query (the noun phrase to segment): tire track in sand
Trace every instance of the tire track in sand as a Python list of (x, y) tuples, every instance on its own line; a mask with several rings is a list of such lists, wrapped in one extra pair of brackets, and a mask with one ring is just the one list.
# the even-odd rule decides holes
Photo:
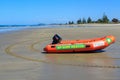
[[(23, 59), (31, 61), (42, 62), (47, 63), (49, 63), (43, 60), (37, 59), (35, 59), (30, 57), (22, 56), (24, 55), (19, 55), (19, 54), (12, 51), (13, 49), (14, 51), (14, 47), (21, 44), (25, 43), (29, 41), (30, 41), (32, 40), (28, 40), (26, 41), (22, 41), (8, 46), (5, 50), (6, 53), (12, 56)], [(32, 44), (31, 46), (31, 48), (33, 44), (36, 44), (36, 42)], [(39, 40), (37, 43), (40, 42)], [(35, 51), (35, 50), (34, 49), (34, 51)]]
[[(40, 59), (36, 59), (32, 57), (28, 57), (27, 55), (27, 57), (23, 55), (19, 55), (19, 53), (16, 53), (12, 50), (14, 50), (14, 46), (15, 47), (22, 44), (32, 41), (34, 40), (25, 40), (27, 41), (22, 41), (8, 46), (5, 50), (6, 53), (12, 56), (23, 59), (30, 61), (40, 62), (44, 63), (48, 63), (51, 64), (49, 63), (53, 64), (52, 62), (45, 60)], [(91, 67), (104, 68), (120, 68), (120, 66), (116, 65), (102, 65), (92, 64), (88, 64), (84, 63), (86, 64), (83, 63), (79, 64), (65, 63), (54, 62), (54, 64), (62, 65), (76, 66), (85, 67)], [(38, 52), (42, 52), (40, 50), (35, 48), (35, 46), (39, 44), (39, 45), (43, 42), (47, 40), (46, 38), (46, 40), (44, 39), (40, 41), (36, 41), (28, 46), (27, 48), (31, 50), (31, 51)], [(115, 59), (120, 60), (120, 58), (109, 58), (111, 59)], [(103, 59), (105, 58), (100, 58)], [(24, 46), (23, 44), (22, 46)]]

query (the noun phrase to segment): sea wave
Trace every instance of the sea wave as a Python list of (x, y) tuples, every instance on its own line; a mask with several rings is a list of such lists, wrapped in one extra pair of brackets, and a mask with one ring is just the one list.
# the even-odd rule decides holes
[(12, 31), (16, 31), (25, 29), (34, 28), (44, 28), (49, 26), (0, 26), (0, 33), (3, 33)]
[[(24, 26), (20, 25), (22, 26), (18, 25), (15, 25), (11, 26), (0, 26), (0, 33), (3, 33), (13, 31), (17, 31), (26, 29), (39, 28), (64, 28), (64, 27), (68, 28), (73, 27), (71, 26), (67, 25), (69, 26), (63, 25), (38, 25), (40, 26), (32, 25), (29, 26), (23, 25)], [(76, 27), (75, 25), (74, 28)]]
[(0, 27), (0, 33), (6, 32), (19, 30), (27, 28), (28, 27), (21, 27), (23, 26), (19, 27), (15, 26), (14, 27), (10, 26), (12, 27), (6, 26), (2, 27)]

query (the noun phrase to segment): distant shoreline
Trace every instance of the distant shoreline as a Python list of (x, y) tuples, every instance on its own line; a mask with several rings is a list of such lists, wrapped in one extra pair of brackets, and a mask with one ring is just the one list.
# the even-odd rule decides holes
[(50, 25), (59, 26), (81, 26), (79, 27), (84, 26), (91, 26), (95, 27), (99, 26), (97, 27), (104, 26), (120, 26), (120, 23), (116, 24), (112, 23), (105, 24), (99, 23), (92, 23), (88, 24), (46, 24), (32, 25), (0, 25), (0, 27), (20, 27), (24, 26), (22, 27), (31, 26), (31, 27), (38, 26), (52, 26)]
[(85, 27), (90, 27), (88, 26), (93, 27), (105, 27), (103, 26), (107, 27), (116, 26), (120, 26), (120, 24), (100, 24), (95, 23), (91, 24), (71, 24), (59, 25), (57, 26), (72, 26)]
[(70, 24), (72, 25), (68, 24), (60, 25), (59, 24), (47, 25), (35, 26), (37, 25), (33, 26), (34, 25), (30, 26), (24, 26), (26, 25), (22, 26), (18, 25), (17, 26), (13, 25), (15, 26), (9, 26), (11, 25), (7, 26), (0, 27), (0, 33), (4, 33), (13, 31), (17, 31), (26, 29), (39, 28), (67, 28), (74, 27), (72, 28), (77, 27), (102, 27), (100, 28), (109, 27), (120, 27), (120, 24), (98, 24), (94, 23), (96, 24)]

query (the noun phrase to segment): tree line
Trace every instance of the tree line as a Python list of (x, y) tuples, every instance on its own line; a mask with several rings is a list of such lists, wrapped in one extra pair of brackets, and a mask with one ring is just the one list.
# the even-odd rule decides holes
[(92, 20), (92, 18), (90, 17), (86, 18), (88, 19), (82, 18), (81, 20), (81, 18), (76, 21), (77, 22), (71, 21), (70, 21), (67, 23), (65, 24), (76, 24), (74, 23), (79, 24), (93, 23), (106, 23), (104, 24), (111, 23), (120, 23), (119, 19), (115, 18), (114, 17), (111, 21), (107, 16), (108, 15), (103, 14), (102, 18), (95, 20), (97, 21)]

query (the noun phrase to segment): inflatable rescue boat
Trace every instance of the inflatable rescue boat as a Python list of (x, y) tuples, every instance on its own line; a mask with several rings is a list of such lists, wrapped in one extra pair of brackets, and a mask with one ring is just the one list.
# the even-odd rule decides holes
[(44, 49), (45, 52), (52, 53), (60, 53), (64, 52), (62, 53), (67, 52), (86, 52), (99, 50), (103, 49), (107, 47), (113, 43), (115, 42), (115, 37), (111, 35), (110, 36), (106, 36), (98, 38), (89, 39), (81, 40), (63, 40), (59, 43), (55, 44), (51, 44), (53, 43), (47, 45)]

